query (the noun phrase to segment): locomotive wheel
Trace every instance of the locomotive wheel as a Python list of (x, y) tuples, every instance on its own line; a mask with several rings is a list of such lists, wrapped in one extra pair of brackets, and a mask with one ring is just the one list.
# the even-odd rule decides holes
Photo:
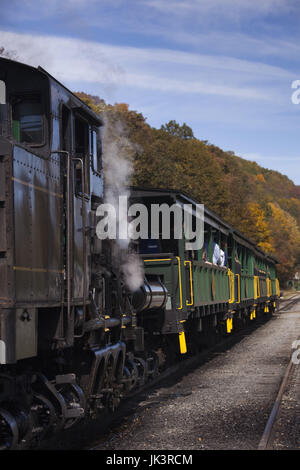
[(57, 417), (55, 409), (52, 403), (44, 396), (40, 394), (34, 394), (34, 404), (31, 408), (31, 414), (33, 415), (34, 425), (33, 430), (33, 434), (39, 434), (38, 437), (41, 440), (47, 433), (50, 429), (54, 427), (57, 421)]
[(143, 386), (147, 378), (148, 366), (145, 360), (141, 358), (137, 357), (134, 357), (134, 361), (136, 365), (138, 373), (138, 382), (139, 386)]
[(18, 426), (15, 418), (6, 410), (0, 408), (0, 449), (5, 450), (14, 449), (17, 444), (19, 439), (19, 435)]
[(124, 373), (126, 376), (123, 380), (125, 391), (128, 392), (134, 389), (137, 383), (138, 379), (138, 371), (135, 363), (127, 358), (124, 368)]
[(65, 401), (66, 405), (68, 409), (74, 409), (83, 410), (76, 416), (71, 418), (67, 417), (64, 423), (64, 428), (66, 429), (72, 427), (75, 423), (81, 419), (85, 409), (85, 399), (83, 393), (81, 389), (78, 385), (70, 383), (62, 384), (60, 386), (56, 385), (56, 389), (62, 396)]
[(147, 362), (147, 369), (148, 367), (147, 373), (148, 377), (150, 377), (153, 379), (159, 375), (159, 359), (155, 351), (152, 351), (150, 356), (148, 357)]

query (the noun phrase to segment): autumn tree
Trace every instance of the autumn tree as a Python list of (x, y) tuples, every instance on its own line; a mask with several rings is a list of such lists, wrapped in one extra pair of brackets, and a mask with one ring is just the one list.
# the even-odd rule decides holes
[(274, 241), (272, 237), (272, 234), (264, 209), (257, 203), (252, 202), (247, 204), (244, 209), (240, 224), (240, 230), (249, 238), (253, 241), (263, 250), (268, 253), (273, 253), (274, 249)]
[(83, 92), (75, 92), (75, 95), (91, 108), (96, 114), (100, 114), (103, 111), (107, 109), (107, 106), (104, 100), (99, 98), (98, 96), (92, 95), (87, 94)]
[(269, 225), (274, 242), (274, 253), (280, 262), (278, 269), (279, 276), (282, 282), (294, 277), (296, 270), (300, 263), (300, 232), (299, 227), (295, 218), (281, 208), (278, 203), (269, 202), (269, 207), (270, 211), (269, 216)]
[(185, 123), (183, 123), (183, 125), (178, 124), (175, 120), (172, 120), (167, 123), (166, 124), (161, 126), (161, 130), (165, 132), (170, 134), (175, 137), (178, 137), (185, 140), (192, 139), (194, 139), (194, 135), (192, 129)]

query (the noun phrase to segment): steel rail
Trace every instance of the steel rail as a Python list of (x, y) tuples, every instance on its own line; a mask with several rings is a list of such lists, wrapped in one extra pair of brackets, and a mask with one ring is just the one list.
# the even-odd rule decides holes
[(273, 432), (276, 421), (281, 404), (283, 396), (290, 378), (294, 370), (295, 366), (291, 358), (285, 372), (285, 374), (281, 384), (274, 404), (267, 423), (263, 434), (258, 446), (258, 450), (267, 450), (271, 447), (273, 439)]
[[(273, 441), (273, 432), (282, 401), (283, 396), (290, 379), (295, 369), (295, 364), (293, 361), (293, 351), (292, 349), (291, 357), (288, 365), (285, 371), (285, 373), (278, 392), (272, 409), (270, 414), (262, 436), (258, 446), (258, 450), (266, 450), (270, 449)], [(300, 300), (300, 296), (296, 294), (291, 298), (295, 299), (288, 304), (278, 311), (285, 309), (292, 305), (296, 303)], [(300, 338), (298, 336), (298, 341)], [(297, 297), (295, 300), (296, 295)]]
[[(295, 304), (299, 301), (300, 301), (300, 293), (298, 293), (294, 295), (289, 299), (287, 299), (287, 301), (288, 303), (287, 304), (282, 306), (283, 307), (278, 308), (277, 313), (281, 311), (285, 310), (291, 306)], [(291, 300), (292, 298), (294, 300)], [(291, 301), (289, 302), (288, 302), (289, 300)], [(295, 298), (296, 297), (298, 298)]]

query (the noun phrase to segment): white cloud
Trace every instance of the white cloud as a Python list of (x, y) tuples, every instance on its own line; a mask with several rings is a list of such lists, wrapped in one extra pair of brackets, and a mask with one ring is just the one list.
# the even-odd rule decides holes
[(126, 82), (137, 87), (145, 88), (167, 92), (171, 91), (179, 93), (183, 93), (187, 94), (192, 93), (208, 95), (225, 96), (239, 98), (266, 100), (272, 100), (272, 97), (254, 88), (236, 88), (228, 86), (216, 85), (199, 81), (188, 80), (188, 81), (177, 80), (170, 77), (167, 80), (165, 79), (149, 75), (128, 74), (126, 77)]
[(28, 34), (21, 34), (1, 31), (1, 44), (8, 49), (16, 50), (21, 60), (35, 66), (40, 65), (58, 78), (67, 82), (98, 83), (116, 86), (126, 86), (166, 92), (171, 91), (183, 94), (198, 94), (222, 96), (235, 98), (274, 101), (276, 94), (269, 86), (269, 81), (285, 81), (289, 84), (295, 76), (282, 68), (260, 63), (237, 59), (230, 57), (188, 53), (180, 51), (161, 49), (153, 49), (108, 45), (90, 41), (52, 36), (36, 36)]
[(226, 31), (226, 32), (214, 30), (206, 32), (200, 31), (195, 31), (191, 32), (183, 28), (175, 31), (162, 27), (149, 27), (145, 32), (154, 36), (161, 36), (174, 43), (195, 47), (199, 50), (204, 50), (225, 55), (231, 54), (233, 56), (248, 57), (249, 60), (251, 57), (262, 58), (291, 59), (297, 62), (300, 52), (300, 48), (299, 41), (295, 38), (290, 40), (277, 38), (276, 35), (270, 35), (263, 37), (254, 37), (239, 31)]

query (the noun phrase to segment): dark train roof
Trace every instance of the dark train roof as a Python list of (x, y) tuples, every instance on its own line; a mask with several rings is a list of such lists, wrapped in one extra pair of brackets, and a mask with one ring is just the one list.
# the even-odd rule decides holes
[[(27, 64), (2, 57), (0, 57), (0, 65), (2, 61), (3, 62), (8, 64), (14, 64), (18, 66), (27, 70), (31, 70), (32, 72), (40, 74), (47, 77), (50, 82), (52, 81), (62, 88), (69, 94), (71, 95), (73, 104), (73, 109), (77, 109), (83, 111), (89, 115), (94, 121), (99, 126), (103, 125), (103, 122), (99, 115), (94, 112), (86, 103), (79, 98), (71, 91), (48, 72), (40, 66), (37, 68)], [(1, 80), (1, 74), (0, 77)]]
[[(204, 205), (205, 221), (219, 230), (228, 235), (230, 232), (236, 241), (245, 246), (255, 251), (258, 256), (262, 256), (270, 261), (276, 263), (280, 262), (273, 256), (266, 253), (260, 248), (251, 240), (239, 231), (226, 222), (222, 220), (219, 216), (209, 209)], [(134, 192), (136, 196), (164, 196), (169, 195), (178, 200), (186, 201), (186, 203), (197, 204), (198, 202), (183, 191), (171, 189), (153, 188), (147, 188), (134, 186), (130, 188)]]

